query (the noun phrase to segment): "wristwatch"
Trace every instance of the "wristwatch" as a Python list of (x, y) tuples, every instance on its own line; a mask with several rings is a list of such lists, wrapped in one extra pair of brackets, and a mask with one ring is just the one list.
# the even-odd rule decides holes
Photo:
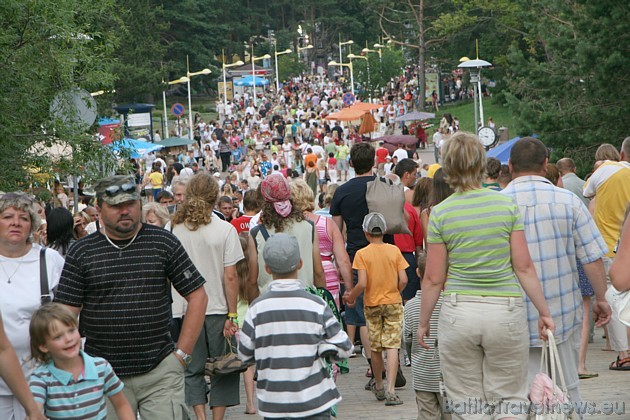
[(188, 365), (190, 364), (192, 360), (192, 356), (186, 353), (182, 350), (178, 348), (175, 350), (175, 354), (176, 354), (181, 357), (186, 365)]

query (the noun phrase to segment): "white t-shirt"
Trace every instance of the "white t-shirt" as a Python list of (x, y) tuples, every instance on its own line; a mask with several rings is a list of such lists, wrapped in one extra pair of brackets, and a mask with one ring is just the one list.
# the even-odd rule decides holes
[[(236, 229), (231, 224), (216, 217), (212, 217), (211, 223), (201, 226), (196, 231), (191, 231), (182, 224), (178, 224), (173, 227), (173, 234), (179, 239), (195, 266), (206, 281), (204, 287), (208, 297), (208, 302), (205, 315), (220, 315), (229, 313), (224, 290), (224, 267), (233, 266), (244, 257)], [(181, 317), (186, 311), (186, 301), (176, 291), (173, 295), (173, 303), (172, 308), (174, 317)]]
[[(18, 258), (9, 258), (0, 256), (0, 262), (10, 276), (15, 270), (19, 270), (9, 284), (6, 272), (0, 269), (0, 311), (7, 336), (16, 352), (26, 378), (30, 376), (34, 368), (34, 364), (30, 357), (30, 343), (29, 326), (32, 315), (41, 305), (40, 268), (40, 254), (41, 246), (34, 244), (31, 249), (25, 256)], [(46, 259), (49, 288), (51, 295), (58, 284), (65, 261), (58, 252), (52, 249), (46, 249)], [(7, 396), (12, 394), (5, 382), (0, 378), (0, 396)]]
[(397, 149), (393, 152), (392, 157), (397, 157), (398, 161), (399, 162), (404, 159), (408, 158), (408, 154), (406, 150), (404, 149)]

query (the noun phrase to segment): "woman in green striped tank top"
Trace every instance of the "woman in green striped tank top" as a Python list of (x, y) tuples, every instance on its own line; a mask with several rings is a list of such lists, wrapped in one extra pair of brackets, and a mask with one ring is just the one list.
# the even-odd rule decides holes
[[(454, 194), (432, 209), (428, 229), (428, 251), (427, 268), (422, 284), (423, 290), (420, 323), (418, 330), (419, 344), (428, 347), (424, 340), (429, 332), (429, 320), (441, 289), (444, 288), (444, 298), (438, 325), (438, 342), (448, 404), (468, 404), (466, 413), (454, 413), (453, 418), (485, 418), (482, 412), (475, 412), (475, 404), (482, 408), (488, 402), (500, 410), (506, 407), (526, 407), (528, 400), (527, 374), (529, 339), (525, 307), (523, 301), (522, 290), (530, 297), (538, 312), (540, 337), (546, 338), (545, 330), (555, 328), (539, 280), (529, 254), (518, 207), (509, 196), (481, 187), (487, 169), (485, 151), (478, 138), (470, 133), (459, 132), (452, 136), (444, 146), (443, 169), (446, 181), (455, 190)], [(494, 418), (527, 419), (527, 414), (516, 409), (506, 413), (495, 413)]]

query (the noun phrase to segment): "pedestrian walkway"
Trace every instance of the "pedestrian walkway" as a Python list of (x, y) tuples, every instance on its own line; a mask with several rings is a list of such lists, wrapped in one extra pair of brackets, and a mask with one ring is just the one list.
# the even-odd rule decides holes
[[(337, 385), (343, 397), (338, 414), (338, 419), (368, 419), (409, 420), (417, 418), (417, 410), (411, 380), (411, 368), (403, 367), (403, 371), (408, 381), (407, 386), (396, 390), (405, 404), (398, 406), (387, 407), (381, 402), (376, 401), (371, 392), (363, 390), (368, 380), (365, 376), (367, 365), (366, 360), (359, 355), (350, 360), (350, 373), (338, 376)], [(595, 330), (596, 335), (595, 342), (589, 345), (587, 364), (590, 371), (599, 373), (599, 377), (581, 381), (581, 392), (584, 401), (599, 404), (603, 402), (610, 402), (617, 403), (618, 409), (625, 408), (624, 414), (602, 415), (586, 415), (585, 419), (593, 420), (616, 419), (630, 420), (630, 372), (616, 371), (610, 371), (607, 366), (615, 358), (615, 353), (600, 351), (604, 344), (601, 328)], [(228, 408), (225, 418), (231, 420), (252, 420), (260, 416), (244, 414), (245, 393), (241, 380), (241, 406)]]

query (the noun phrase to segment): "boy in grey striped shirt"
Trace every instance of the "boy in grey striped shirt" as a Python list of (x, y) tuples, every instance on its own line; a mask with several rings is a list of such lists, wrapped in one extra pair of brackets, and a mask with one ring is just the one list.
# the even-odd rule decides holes
[[(443, 413), (444, 409), (444, 400), (440, 393), (440, 383), (442, 379), (440, 361), (437, 346), (437, 334), (438, 320), (443, 298), (441, 293), (430, 319), (430, 337), (424, 341), (429, 344), (430, 349), (425, 349), (418, 344), (417, 331), (420, 319), (422, 290), (418, 290), (415, 297), (408, 301), (404, 307), (403, 333), (407, 352), (411, 359), (413, 382), (418, 410), (418, 420), (451, 420), (450, 414)], [(417, 254), (417, 273), (419, 278), (423, 279), (426, 263), (426, 253), (422, 252)]]
[(302, 265), (297, 238), (291, 235), (279, 233), (268, 238), (263, 251), (265, 270), (274, 277), (266, 293), (254, 300), (249, 307), (239, 338), (238, 353), (243, 362), (255, 361), (258, 375), (257, 396), (259, 414), (265, 418), (290, 418), (329, 419), (331, 408), (342, 399), (332, 378), (328, 373), (323, 358), (346, 358), (350, 356), (353, 346), (328, 306), (322, 299), (304, 290), (304, 286), (297, 278), (297, 272)]

